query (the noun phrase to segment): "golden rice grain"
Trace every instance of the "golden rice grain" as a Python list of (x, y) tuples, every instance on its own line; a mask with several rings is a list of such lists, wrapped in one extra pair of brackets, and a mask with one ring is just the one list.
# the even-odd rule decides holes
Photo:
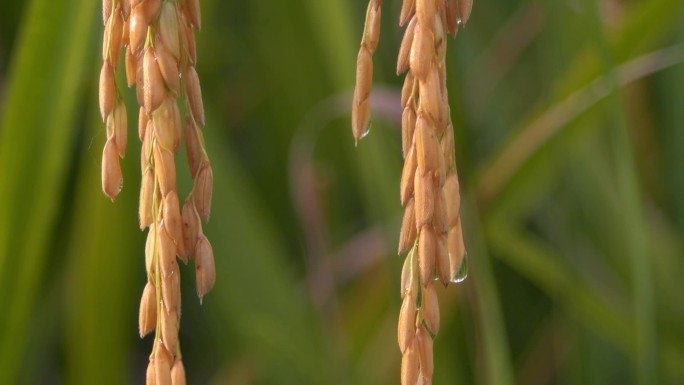
[(138, 126), (138, 135), (140, 140), (143, 141), (145, 136), (147, 124), (149, 119), (145, 110), (142, 106), (140, 109), (139, 107)]
[(179, 319), (178, 315), (176, 311), (171, 311), (167, 312), (161, 312), (161, 318), (162, 340), (166, 349), (174, 355), (176, 351), (178, 346), (178, 323)]
[(186, 378), (185, 371), (182, 359), (179, 357), (177, 357), (174, 362), (171, 372), (172, 385), (186, 385)]
[(414, 186), (415, 215), (416, 223), (416, 227), (419, 228), (431, 221), (434, 210), (434, 200), (435, 196), (434, 192), (435, 188), (433, 182), (432, 174), (425, 174), (415, 173)]
[(440, 155), (440, 149), (434, 127), (431, 121), (422, 114), (419, 114), (415, 126), (415, 135), (417, 167), (418, 172), (422, 174), (437, 170), (440, 165), (439, 157)]
[(200, 9), (199, 0), (184, 0), (185, 9), (187, 10), (187, 15), (191, 24), (195, 29), (200, 30), (201, 28), (201, 14)]
[(449, 229), (447, 209), (447, 205), (445, 197), (444, 191), (438, 189), (436, 192), (433, 219), (432, 225), (435, 230), (436, 234), (441, 235), (446, 235)]
[(176, 272), (177, 267), (176, 259), (176, 248), (174, 243), (166, 228), (165, 221), (157, 225), (157, 237), (158, 257), (159, 259), (158, 264), (161, 268), (162, 275), (162, 279)]
[(421, 312), (426, 326), (429, 332), (434, 335), (438, 334), (440, 326), (440, 314), (438, 300), (432, 279), (423, 289), (423, 301), (421, 305)]
[(417, 352), (415, 339), (413, 339), (411, 343), (404, 353), (402, 358), (401, 377), (401, 381), (402, 385), (413, 385), (417, 383), (419, 375), (419, 358)]
[(203, 234), (199, 234), (195, 249), (196, 286), (198, 297), (201, 303), (205, 294), (213, 288), (215, 281), (215, 269), (213, 251), (211, 245)]
[(407, 350), (412, 343), (415, 332), (415, 319), (416, 307), (415, 298), (412, 292), (410, 290), (407, 295), (403, 299), (399, 317), (398, 332), (398, 341), (400, 350), (403, 354)]
[(409, 62), (409, 67), (413, 76), (418, 79), (425, 79), (432, 65), (431, 56), (434, 45), (433, 34), (431, 30), (422, 24), (417, 24), (415, 30), (411, 46)]
[(457, 31), (458, 25), (458, 12), (456, 2), (456, 0), (445, 0), (445, 17), (447, 32), (455, 37)]
[(406, 75), (402, 88), (401, 97), (401, 103), (402, 107), (406, 107), (409, 103), (415, 96), (415, 92), (416, 82), (412, 74), (409, 71)]
[(415, 0), (415, 9), (416, 15), (420, 23), (426, 25), (426, 26), (430, 24), (434, 21), (436, 9), (436, 5), (437, 1), (433, 0)]
[(173, 152), (165, 149), (160, 146), (153, 146), (153, 153), (155, 170), (158, 180), (159, 187), (162, 195), (166, 195), (170, 191), (176, 189), (176, 171)]
[(164, 101), (152, 114), (152, 119), (154, 132), (154, 136), (156, 141), (156, 145), (160, 146), (164, 150), (174, 152), (181, 138), (179, 136), (175, 128), (176, 120), (174, 108), (176, 105), (175, 100), (171, 97), (167, 97)]
[(447, 246), (447, 241), (448, 237), (444, 234), (439, 234), (437, 241), (436, 268), (439, 281), (446, 287), (449, 283), (452, 277), (451, 272), (451, 262), (449, 258), (449, 254)]
[(145, 170), (140, 185), (140, 198), (138, 202), (138, 219), (140, 223), (140, 230), (143, 230), (152, 224), (152, 213), (154, 194), (154, 173), (150, 170)]
[(420, 371), (425, 380), (430, 381), (432, 377), (434, 369), (433, 354), (433, 341), (431, 337), (424, 327), (419, 327), (416, 331), (416, 345), (420, 366)]
[(204, 110), (198, 74), (193, 66), (188, 66), (185, 74), (186, 86), (186, 92), (190, 108), (194, 119), (200, 126), (204, 126), (205, 123)]
[(112, 12), (112, 0), (103, 0), (102, 15), (103, 20), (103, 24), (105, 24), (109, 18)]
[(410, 149), (413, 144), (415, 127), (416, 121), (416, 112), (414, 107), (412, 103), (407, 103), (407, 104), (403, 111), (402, 116), (402, 154), (405, 160)]
[(437, 68), (431, 68), (426, 74), (424, 79), (419, 82), (419, 90), (421, 97), (420, 108), (426, 113), (435, 121), (438, 121), (440, 114), (441, 97), (439, 85), (439, 74)]
[(119, 163), (118, 152), (116, 145), (112, 138), (106, 142), (103, 152), (102, 165), (102, 190), (112, 201), (117, 197), (122, 188), (123, 180), (121, 168)]
[(458, 11), (461, 24), (465, 25), (468, 21), (470, 17), (472, 9), (473, 1), (474, 0), (458, 0), (459, 11), (458, 9)]
[(109, 38), (107, 50), (107, 54), (104, 58), (108, 61), (113, 68), (116, 68), (118, 64), (123, 41), (123, 28), (124, 22), (122, 12), (115, 12), (109, 19), (105, 28), (107, 33), (109, 34)]
[(366, 27), (364, 31), (363, 41), (365, 45), (369, 48), (369, 51), (373, 52), (376, 50), (379, 40), (380, 35), (381, 17), (381, 10), (380, 5), (376, 7), (368, 7), (367, 11), (366, 20)]
[(172, 92), (174, 96), (178, 95), (180, 87), (179, 66), (178, 60), (162, 41), (160, 39), (156, 44), (155, 49), (156, 57), (162, 77), (168, 89)]
[(145, 23), (149, 25), (153, 22), (155, 17), (159, 11), (161, 3), (161, 0), (144, 0), (137, 5), (136, 8), (140, 8), (143, 16)]
[(415, 0), (404, 0), (402, 3), (402, 8), (401, 8), (399, 25), (403, 27), (407, 21), (408, 22), (413, 16), (415, 11)]
[[(176, 12), (175, 4), (170, 1), (166, 1), (162, 6), (159, 21), (159, 34), (162, 42), (177, 61), (181, 58), (180, 39), (180, 32), (178, 20), (178, 16)], [(178, 71), (175, 75), (178, 76)]]
[(145, 22), (142, 9), (138, 6), (132, 8), (131, 14), (129, 20), (129, 49), (133, 55), (137, 55), (142, 48), (147, 34), (148, 24)]
[(113, 69), (109, 63), (105, 62), (102, 66), (100, 75), (99, 86), (99, 105), (102, 119), (104, 120), (112, 113), (117, 95), (116, 86)]
[(170, 352), (166, 349), (161, 339), (158, 339), (154, 349), (155, 385), (171, 385), (171, 374), (172, 356)]
[(417, 233), (415, 225), (415, 213), (413, 203), (413, 199), (410, 199), (407, 203), (405, 207), (401, 227), (400, 233), (400, 237), (398, 249), (398, 254), (402, 254), (410, 249), (416, 241)]
[(413, 252), (409, 252), (404, 261), (402, 269), (400, 291), (402, 300), (411, 290), (413, 274), (414, 254)]
[(205, 161), (200, 167), (199, 171), (195, 180), (195, 188), (193, 194), (195, 208), (200, 216), (205, 222), (209, 220), (212, 196), (213, 176), (213, 171), (208, 161)]
[(157, 241), (156, 236), (156, 226), (151, 226), (148, 232), (146, 240), (145, 249), (145, 261), (146, 271), (148, 276), (148, 280), (157, 283), (156, 276), (156, 265), (155, 254)]
[(185, 132), (186, 148), (187, 158), (190, 174), (196, 180), (201, 162), (205, 157), (205, 155), (200, 138), (201, 133), (196, 128), (191, 118), (186, 119)]
[(113, 112), (107, 117), (106, 122), (107, 137), (115, 142), (115, 143), (119, 157), (124, 158), (127, 144), (127, 115), (125, 106), (122, 102), (118, 102), (114, 108)]
[(154, 170), (153, 164), (154, 164), (153, 144), (155, 139), (154, 136), (154, 131), (153, 122), (150, 120), (148, 120), (146, 126), (141, 146), (141, 152), (140, 165), (141, 173), (145, 173), (149, 169)]
[(157, 311), (156, 290), (154, 286), (150, 281), (145, 286), (141, 300), (139, 312), (139, 333), (141, 338), (142, 338), (155, 329), (157, 322)]
[(150, 114), (157, 109), (161, 105), (165, 95), (164, 81), (159, 67), (155, 57), (154, 49), (150, 45), (145, 52), (143, 59), (143, 103), (147, 113)]
[(154, 363), (154, 359), (151, 355), (147, 368), (146, 373), (146, 384), (149, 385), (156, 385), (156, 367)]
[(447, 201), (446, 207), (447, 215), (449, 223), (449, 227), (454, 227), (459, 222), (460, 206), (459, 184), (457, 175), (455, 173), (451, 173), (446, 179), (443, 188), (445, 200)]
[(201, 231), (201, 224), (199, 216), (195, 208), (194, 203), (191, 199), (186, 199), (186, 200), (183, 206), (182, 217), (184, 242), (186, 246), (186, 257), (192, 257), (196, 254), (195, 250), (195, 246), (197, 243), (197, 239)]
[(180, 309), (180, 272), (177, 264), (173, 264), (169, 273), (161, 277), (162, 299), (164, 309), (167, 312), (178, 312)]
[(414, 194), (414, 181), (417, 167), (416, 152), (415, 146), (411, 146), (406, 157), (402, 171), (400, 183), (400, 201), (404, 207)]
[(409, 67), (410, 55), (412, 46), (414, 39), (414, 34), (415, 32), (416, 20), (414, 16), (409, 23), (403, 37), (400, 47), (398, 56), (396, 73), (399, 75), (405, 72)]
[(435, 267), (435, 260), (437, 248), (436, 239), (432, 226), (426, 224), (421, 227), (420, 230), (418, 245), (419, 257), (419, 265), (421, 281), (423, 287), (428, 286), (432, 281), (434, 277)]
[(186, 58), (192, 66), (197, 62), (196, 52), (196, 45), (194, 36), (194, 32), (192, 27), (189, 23), (186, 16), (181, 12), (181, 19), (184, 21), (181, 24), (181, 39), (185, 44), (185, 53), (187, 57)]
[(373, 68), (372, 55), (369, 49), (363, 49), (359, 51), (357, 58), (357, 68), (356, 76), (357, 86), (356, 97), (360, 100), (366, 100), (369, 96), (372, 83)]
[(448, 248), (450, 260), (450, 266), (451, 278), (456, 278), (465, 257), (465, 249), (462, 232), (461, 221), (459, 220), (456, 226), (449, 231), (448, 240)]
[(176, 191), (171, 191), (164, 197), (163, 210), (163, 214), (165, 227), (175, 245), (175, 253), (182, 258), (187, 265), (187, 261), (183, 233), (183, 224), (180, 212), (179, 200)]

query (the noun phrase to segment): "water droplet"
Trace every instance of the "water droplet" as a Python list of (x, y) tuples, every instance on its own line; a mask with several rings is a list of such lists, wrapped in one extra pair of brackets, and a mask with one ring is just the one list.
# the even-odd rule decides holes
[(358, 143), (367, 136), (370, 132), (370, 124), (367, 124), (364, 131), (362, 133), (359, 138), (355, 140), (355, 147), (358, 147)]
[(462, 19), (460, 18), (458, 18), (457, 23), (457, 25), (462, 25), (463, 23)]
[(366, 127), (362, 134), (361, 135), (359, 139), (360, 140), (366, 137), (370, 132), (371, 126), (369, 122)]
[(462, 282), (467, 278), (468, 274), (468, 257), (467, 252), (464, 256), (460, 266), (459, 269), (454, 277), (452, 277), (451, 282), (454, 283), (458, 283)]

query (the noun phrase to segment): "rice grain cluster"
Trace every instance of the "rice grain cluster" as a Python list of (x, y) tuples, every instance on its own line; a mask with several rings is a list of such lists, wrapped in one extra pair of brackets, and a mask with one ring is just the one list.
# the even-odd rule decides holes
[[(213, 287), (215, 279), (214, 257), (211, 245), (203, 233), (201, 220), (209, 220), (212, 192), (213, 176), (201, 129), (205, 122), (199, 78), (195, 69), (196, 51), (194, 32), (201, 27), (199, 0), (103, 0), (103, 63), (100, 76), (99, 99), (102, 118), (106, 125), (107, 137), (103, 152), (102, 169), (102, 190), (113, 201), (122, 189), (123, 179), (119, 159), (125, 156), (127, 139), (127, 111), (114, 77), (122, 60), (128, 87), (135, 86), (138, 105), (138, 135), (142, 143), (140, 164), (142, 176), (139, 205), (139, 221), (141, 230), (148, 229), (145, 256), (148, 281), (143, 291), (139, 314), (139, 331), (141, 338), (154, 330), (155, 337), (147, 372), (147, 385), (186, 384), (185, 373), (178, 337), (181, 309), (179, 259), (185, 263), (194, 259), (197, 294), (200, 300)], [(181, 207), (177, 190), (175, 156), (184, 138), (189, 168), (194, 183), (191, 191)]]
[[(404, 162), (400, 185), (400, 198), (404, 211), (398, 249), (399, 254), (407, 253), (402, 272), (401, 287), (402, 304), (398, 324), (398, 343), (402, 354), (401, 383), (405, 385), (431, 384), (433, 373), (433, 339), (439, 331), (440, 317), (435, 280), (446, 286), (451, 282), (460, 282), (464, 277), (465, 253), (460, 216), (460, 198), (458, 177), (456, 171), (453, 130), (446, 86), (446, 39), (449, 34), (455, 36), (459, 28), (467, 23), (472, 7), (472, 0), (403, 0), (399, 24), (406, 27), (399, 51), (397, 65), (397, 74), (406, 73), (401, 95), (402, 115), (402, 147)], [(373, 71), (372, 56), (379, 41), (381, 0), (370, 0), (366, 17), (365, 28), (357, 60), (356, 81), (352, 110), (352, 131), (357, 142), (367, 134), (370, 120), (369, 97)]]

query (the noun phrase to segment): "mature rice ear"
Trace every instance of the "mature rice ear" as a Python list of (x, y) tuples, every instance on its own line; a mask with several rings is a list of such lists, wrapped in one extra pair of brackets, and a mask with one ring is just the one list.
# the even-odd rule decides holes
[[(446, 286), (451, 282), (457, 282), (465, 256), (460, 217), (460, 199), (454, 152), (453, 131), (446, 87), (446, 34), (456, 35), (459, 25), (466, 23), (470, 15), (473, 0), (403, 0), (400, 17), (400, 26), (408, 23), (400, 48), (397, 63), (397, 74), (407, 72), (401, 92), (402, 122), (402, 153), (404, 160), (400, 185), (400, 200), (404, 210), (398, 248), (400, 254), (410, 250), (402, 268), (401, 293), (403, 300), (398, 323), (398, 343), (403, 355), (401, 377), (402, 385), (431, 384), (433, 371), (432, 338), (439, 330), (439, 307), (434, 286), (435, 278)], [(366, 26), (357, 61), (357, 80), (352, 107), (352, 129), (356, 142), (367, 134), (370, 115), (368, 101), (372, 79), (372, 56), (376, 45), (368, 23), (375, 23), (374, 7), (379, 7), (380, 0), (370, 0), (366, 20)]]
[[(148, 385), (185, 385), (185, 369), (179, 355), (178, 334), (180, 307), (180, 272), (176, 256), (187, 263), (189, 257), (196, 254), (201, 264), (198, 292), (202, 297), (212, 288), (215, 278), (213, 253), (201, 229), (200, 218), (209, 219), (213, 178), (201, 130), (205, 122), (202, 97), (195, 65), (197, 60), (193, 29), (201, 27), (199, 0), (125, 0), (119, 1), (103, 0), (103, 63), (100, 75), (99, 106), (107, 131), (107, 141), (103, 149), (102, 172), (102, 190), (113, 200), (121, 190), (122, 180), (119, 158), (125, 155), (128, 137), (126, 108), (118, 94), (115, 79), (121, 48), (127, 45), (124, 70), (129, 87), (135, 85), (138, 104), (138, 135), (142, 143), (140, 162), (142, 177), (138, 213), (141, 230), (148, 229), (145, 251), (145, 266), (148, 280), (141, 299), (139, 317), (139, 330), (141, 337), (155, 330), (155, 341), (146, 376)], [(194, 185), (181, 215), (177, 185), (175, 156), (184, 138), (187, 142), (188, 154)], [(179, 103), (183, 103), (189, 119), (185, 136)], [(369, 40), (378, 33), (369, 31)]]

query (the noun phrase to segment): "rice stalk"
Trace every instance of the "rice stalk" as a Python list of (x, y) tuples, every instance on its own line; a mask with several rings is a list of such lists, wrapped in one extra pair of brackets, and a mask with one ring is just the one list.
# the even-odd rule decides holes
[[(187, 264), (190, 259), (195, 261), (197, 293), (201, 303), (204, 296), (214, 286), (215, 272), (212, 247), (203, 232), (201, 219), (208, 221), (210, 213), (213, 177), (201, 129), (205, 123), (200, 84), (195, 68), (196, 58), (194, 31), (200, 28), (200, 9), (198, 0), (103, 0), (103, 64), (100, 77), (100, 109), (107, 128), (107, 140), (103, 151), (102, 172), (102, 187), (105, 194), (113, 201), (121, 190), (123, 181), (119, 161), (125, 154), (127, 135), (126, 109), (115, 80), (123, 49), (125, 71), (128, 87), (135, 85), (139, 108), (138, 135), (141, 141), (141, 183), (139, 207), (140, 229), (148, 229), (145, 258), (148, 281), (142, 295), (139, 317), (139, 331), (142, 337), (155, 330), (155, 339), (147, 373), (147, 384), (185, 384), (185, 374), (178, 337), (180, 322), (180, 273), (177, 257)], [(185, 138), (187, 155), (193, 186), (181, 209), (177, 188), (175, 156)], [(183, 119), (179, 102), (185, 112)]]
[[(400, 198), (404, 213), (399, 240), (398, 253), (402, 254), (408, 251), (402, 272), (401, 287), (402, 302), (398, 327), (398, 343), (402, 354), (401, 383), (407, 385), (431, 383), (434, 368), (432, 346), (440, 325), (439, 305), (434, 285), (436, 280), (446, 286), (451, 282), (460, 282), (464, 277), (465, 249), (460, 218), (460, 193), (455, 161), (453, 130), (446, 86), (446, 37), (450, 34), (455, 36), (459, 27), (467, 22), (472, 8), (472, 0), (403, 0), (399, 24), (406, 27), (398, 54), (397, 74), (406, 73), (401, 96), (402, 112), (402, 148), (404, 163), (400, 185)], [(367, 134), (370, 117), (368, 102), (372, 80), (372, 54), (377, 48), (381, 1), (371, 0), (367, 11), (365, 29), (357, 61), (356, 82), (352, 110), (352, 132), (357, 142)]]

